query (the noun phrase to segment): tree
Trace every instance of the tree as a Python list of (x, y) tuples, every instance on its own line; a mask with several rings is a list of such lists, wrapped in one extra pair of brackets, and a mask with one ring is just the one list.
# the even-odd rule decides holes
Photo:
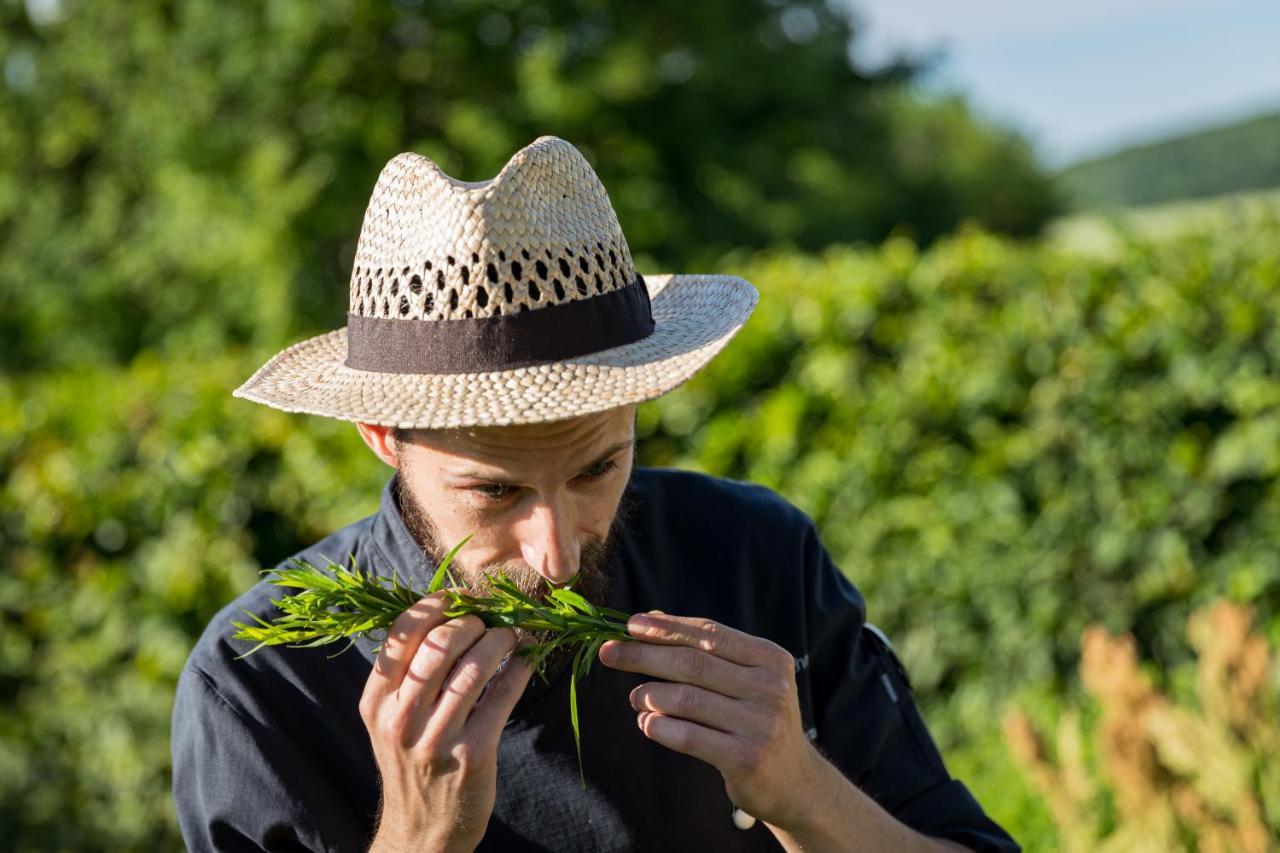
[(641, 268), (657, 271), (708, 267), (725, 249), (780, 243), (813, 250), (834, 242), (878, 240), (903, 223), (926, 241), (969, 215), (1019, 233), (1033, 231), (1043, 218), (1038, 171), (1030, 161), (1001, 162), (980, 182), (965, 177), (969, 166), (929, 170), (923, 182), (901, 155), (903, 116), (894, 97), (919, 69), (908, 59), (868, 72), (850, 60), (853, 19), (819, 2), (625, 3), (581, 0), (485, 3), (464, 0), (313, 0), (84, 3), (65, 0), (0, 9), (5, 88), (0, 89), (0, 162), (0, 324), (7, 370), (130, 357), (147, 346), (200, 357), (231, 341), (268, 349), (304, 331), (333, 327), (342, 319), (360, 217), (381, 166), (404, 149), (431, 156), (451, 175), (471, 181), (493, 176), (516, 150), (546, 132), (578, 145), (604, 180)]

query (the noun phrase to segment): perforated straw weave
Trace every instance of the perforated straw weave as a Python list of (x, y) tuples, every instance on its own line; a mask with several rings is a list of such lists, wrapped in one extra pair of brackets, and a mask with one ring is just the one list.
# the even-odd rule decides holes
[[(397, 154), (381, 171), (364, 218), (350, 280), (350, 322), (394, 331), (423, 330), (466, 336), (479, 327), (524, 323), (523, 315), (546, 310), (548, 318), (572, 315), (563, 306), (589, 299), (602, 306), (623, 296), (629, 284), (647, 288), (653, 331), (635, 341), (542, 363), (474, 372), (371, 370), (348, 366), (348, 327), (307, 339), (275, 355), (233, 394), (283, 410), (391, 426), (432, 428), (555, 421), (658, 397), (690, 378), (723, 348), (749, 317), (759, 297), (752, 284), (735, 276), (687, 274), (638, 276), (624, 236), (603, 185), (581, 153), (564, 139), (544, 135), (515, 154), (493, 179), (467, 183), (448, 176), (432, 160), (414, 153)], [(590, 330), (553, 321), (551, 346), (578, 353), (574, 337)], [(433, 354), (405, 353), (405, 363), (410, 363)]]
[(471, 319), (541, 308), (611, 291), (628, 285), (636, 275), (631, 256), (604, 188), (581, 154), (564, 142), (545, 137), (514, 157), (494, 180), (469, 184), (449, 178), (428, 158), (412, 153), (400, 154), (386, 165), (375, 187), (357, 249), (351, 284), (351, 313), (359, 316), (435, 320)]

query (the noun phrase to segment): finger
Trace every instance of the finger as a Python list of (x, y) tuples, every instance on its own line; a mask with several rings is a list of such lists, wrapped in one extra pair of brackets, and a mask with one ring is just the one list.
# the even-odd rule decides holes
[(747, 764), (747, 748), (742, 740), (731, 735), (687, 721), (644, 710), (636, 722), (646, 737), (673, 750), (703, 760), (728, 774)]
[(649, 675), (666, 680), (698, 685), (730, 697), (749, 698), (760, 690), (763, 670), (737, 665), (697, 649), (684, 646), (666, 646), (646, 642), (610, 640), (601, 646), (599, 656), (602, 663), (615, 669)]
[(450, 620), (432, 629), (419, 646), (410, 663), (409, 669), (396, 694), (403, 727), (406, 733), (405, 743), (413, 742), (423, 727), (446, 679), (459, 658), (485, 634), (485, 626), (478, 616), (468, 615)]
[(444, 591), (425, 596), (397, 617), (388, 631), (366, 684), (362, 702), (377, 702), (384, 696), (394, 693), (400, 686), (417, 649), (431, 630), (447, 620), (443, 613), (447, 608)]
[(438, 731), (441, 737), (451, 738), (461, 730), (485, 686), (494, 675), (503, 659), (515, 646), (515, 634), (510, 628), (491, 629), (460, 658), (445, 682), (433, 709), (428, 729)]
[(694, 685), (662, 682), (647, 682), (635, 688), (630, 697), (632, 708), (638, 711), (656, 711), (666, 716), (695, 722), (726, 733), (747, 736), (754, 735), (761, 725), (760, 715), (742, 702)]
[(709, 619), (697, 617), (681, 617), (651, 612), (633, 615), (628, 621), (627, 627), (632, 636), (653, 643), (689, 646), (742, 665), (765, 665), (771, 663), (770, 655), (775, 657), (779, 647), (770, 641), (751, 635)]
[(533, 668), (525, 657), (513, 654), (501, 672), (491, 680), (464, 727), (464, 734), (473, 732), (486, 748), (495, 748), (502, 730), (531, 679)]

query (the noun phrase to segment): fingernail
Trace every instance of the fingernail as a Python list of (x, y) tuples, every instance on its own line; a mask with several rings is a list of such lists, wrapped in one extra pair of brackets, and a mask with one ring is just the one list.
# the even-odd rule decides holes
[(618, 650), (616, 641), (609, 641), (602, 645), (599, 652), (601, 660), (606, 663), (610, 663), (616, 661), (618, 657)]
[(651, 610), (647, 612), (651, 614), (665, 615), (664, 611), (658, 610), (654, 609), (656, 610)]
[(634, 710), (639, 710), (636, 700), (636, 694), (638, 687), (632, 690), (629, 696), (629, 701)]
[(656, 629), (657, 625), (656, 621), (651, 619), (644, 615), (633, 615), (628, 623), (628, 629), (634, 633), (649, 633)]

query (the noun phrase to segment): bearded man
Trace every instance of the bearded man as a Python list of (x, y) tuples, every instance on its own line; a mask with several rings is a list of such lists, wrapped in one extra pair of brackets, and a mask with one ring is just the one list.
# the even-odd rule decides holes
[(765, 487), (696, 473), (634, 465), (636, 405), (679, 386), (714, 357), (746, 322), (759, 297), (750, 282), (726, 275), (639, 275), (604, 188), (581, 153), (562, 139), (544, 135), (514, 155), (494, 179), (469, 183), (450, 178), (426, 157), (402, 153), (386, 165), (374, 189), (356, 248), (347, 327), (300, 343), (275, 356), (234, 393), (280, 409), (351, 420), (372, 452), (394, 470), (374, 515), (341, 529), (285, 562), (353, 559), (359, 570), (424, 589), (452, 544), (472, 536), (452, 565), (461, 585), (478, 591), (501, 569), (534, 598), (567, 584), (596, 604), (631, 613), (628, 641), (603, 644), (597, 666), (579, 686), (582, 785), (567, 703), (568, 661), (550, 660), (546, 680), (533, 680), (512, 629), (487, 627), (476, 615), (447, 619), (444, 591), (426, 596), (397, 618), (375, 656), (370, 637), (336, 658), (322, 649), (270, 647), (245, 658), (230, 623), (244, 611), (270, 619), (274, 586), (258, 583), (212, 619), (181, 676), (173, 716), (174, 795), (184, 836), (191, 850), (562, 851), (633, 850), (1017, 850), (1017, 846), (949, 773), (915, 706), (906, 674), (884, 638), (867, 620), (864, 598), (833, 564), (810, 517)]

